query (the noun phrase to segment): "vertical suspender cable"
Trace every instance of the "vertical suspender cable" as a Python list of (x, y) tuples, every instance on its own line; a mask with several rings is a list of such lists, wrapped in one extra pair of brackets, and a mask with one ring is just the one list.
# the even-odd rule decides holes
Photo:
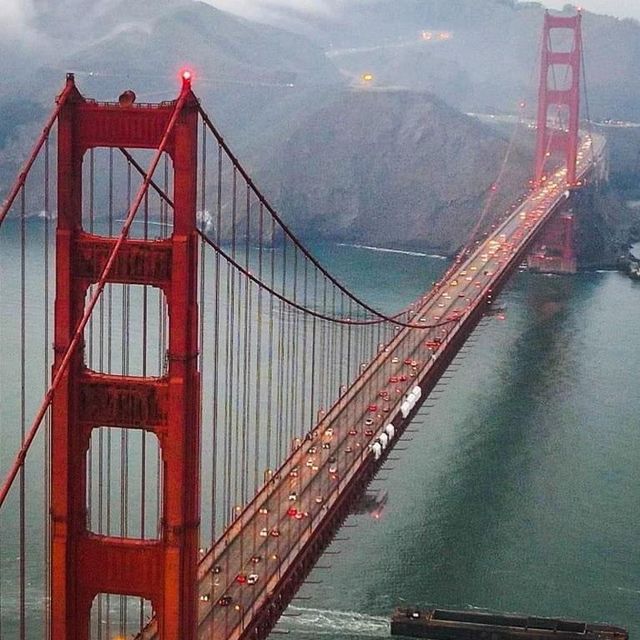
[[(126, 537), (128, 533), (128, 449), (129, 429), (122, 427), (120, 431), (120, 537)], [(129, 315), (129, 286), (123, 283), (120, 288), (121, 294), (121, 356), (121, 369), (122, 375), (128, 375), (128, 352), (129, 344), (128, 337)], [(127, 597), (119, 594), (120, 614), (120, 627), (119, 631), (124, 637), (127, 629)], [(128, 160), (127, 165), (127, 208), (131, 208), (132, 196), (132, 177), (131, 164)]]
[[(263, 441), (261, 431), (261, 418), (262, 414), (261, 405), (261, 391), (262, 355), (262, 288), (257, 286), (257, 312), (256, 363), (255, 367), (256, 375), (256, 388), (255, 411), (254, 460), (254, 493), (256, 493), (260, 484), (260, 446)], [(263, 235), (264, 213), (263, 203), (259, 203), (258, 242), (258, 277), (262, 281), (263, 273), (263, 244), (264, 240)]]
[[(301, 427), (298, 415), (299, 397), (303, 391), (300, 391), (300, 377), (298, 374), (298, 369), (299, 365), (298, 356), (299, 349), (298, 344), (298, 330), (299, 312), (292, 312), (291, 320), (293, 336), (291, 352), (291, 376), (292, 380), (291, 387), (293, 391), (291, 402), (291, 417), (293, 437), (299, 436)], [(293, 301), (297, 303), (298, 293), (298, 249), (294, 247)]]
[[(284, 323), (285, 309), (283, 301), (279, 300), (278, 327), (278, 340), (277, 363), (278, 367), (277, 388), (276, 419), (280, 421), (276, 425), (277, 452), (278, 462), (283, 459), (283, 452), (285, 448), (283, 442), (286, 438), (287, 423), (286, 416), (283, 416), (284, 408), (284, 354), (285, 348)], [(287, 241), (285, 237), (283, 244), (282, 270), (281, 285), (281, 292), (286, 295), (287, 250)]]
[[(199, 354), (199, 370), (201, 374), (201, 380), (204, 380), (204, 369), (206, 362), (204, 352), (205, 335), (206, 283), (206, 258), (204, 241), (201, 238), (199, 243), (200, 259), (199, 288), (199, 342), (198, 346)], [(207, 130), (202, 122), (201, 137), (201, 157), (200, 162), (201, 166), (200, 183), (200, 227), (203, 232), (206, 228), (207, 221), (206, 196), (207, 182), (206, 178), (207, 160)], [(199, 416), (200, 424), (203, 424), (203, 407), (200, 406)], [(205, 532), (201, 529), (200, 536), (202, 541)], [(204, 499), (201, 497), (201, 509), (204, 505)], [(203, 498), (205, 494), (203, 490), (202, 494)]]
[(225, 384), (224, 408), (225, 414), (223, 423), (225, 444), (224, 477), (225, 481), (223, 498), (224, 528), (229, 524), (229, 513), (231, 501), (232, 477), (232, 468), (231, 464), (232, 456), (232, 426), (231, 388), (232, 382), (233, 336), (231, 332), (232, 309), (231, 296), (231, 270), (226, 268), (226, 321), (225, 325), (226, 335), (225, 345), (226, 345), (224, 362)]
[[(26, 432), (26, 301), (26, 201), (25, 190), (24, 186), (20, 194), (21, 200), (20, 231), (21, 244), (20, 265), (20, 328), (21, 332), (20, 357), (20, 376), (21, 380), (20, 407), (21, 440), (24, 444)], [(24, 465), (20, 468), (19, 487), (19, 620), (19, 634), (20, 640), (26, 640), (26, 608), (25, 604), (26, 588), (26, 543), (25, 539), (26, 531), (25, 513), (26, 507), (26, 474)]]
[[(268, 326), (269, 343), (268, 358), (267, 385), (267, 427), (266, 450), (266, 464), (268, 469), (271, 469), (272, 442), (273, 406), (273, 365), (274, 343), (274, 329), (273, 325), (274, 301), (273, 296), (269, 296), (269, 310), (268, 315), (269, 319)], [(275, 280), (275, 264), (274, 266), (275, 252), (273, 246), (275, 242), (275, 220), (270, 216), (271, 223), (270, 236), (271, 245), (270, 258), (270, 285), (273, 290)]]
[[(310, 382), (309, 417), (308, 429), (311, 429), (315, 423), (316, 386), (316, 350), (318, 337), (317, 334), (317, 318), (312, 315), (311, 322), (311, 341)], [(318, 270), (314, 269), (313, 298), (315, 304), (318, 297)]]
[(587, 122), (587, 127), (589, 138), (591, 142), (590, 148), (590, 152), (592, 160), (592, 163), (595, 163), (595, 159), (593, 143), (593, 130), (590, 112), (589, 96), (588, 96), (586, 71), (584, 49), (582, 37), (582, 33), (580, 30), (580, 42), (579, 42), (581, 57), (581, 68), (584, 100), (585, 104), (585, 111)]
[[(229, 336), (232, 350), (228, 362), (228, 384), (227, 388), (229, 412), (228, 426), (230, 447), (229, 473), (232, 477), (231, 489), (229, 497), (229, 502), (226, 506), (227, 514), (231, 515), (238, 496), (238, 476), (237, 472), (238, 454), (238, 441), (239, 437), (238, 430), (238, 373), (236, 369), (239, 347), (236, 329), (236, 296), (236, 270), (230, 270), (229, 281)], [(237, 237), (237, 171), (235, 166), (232, 171), (232, 214), (231, 245), (232, 256), (236, 259)]]
[[(87, 454), (86, 483), (87, 481), (87, 519), (88, 523), (93, 523), (93, 499), (94, 481), (92, 448), (90, 444)], [(88, 228), (90, 233), (93, 233), (94, 211), (94, 189), (95, 185), (94, 181), (95, 171), (95, 151), (92, 147), (89, 151), (89, 177)], [(90, 369), (93, 368), (94, 317), (91, 316), (88, 323), (87, 332), (87, 347), (85, 355), (87, 365)], [(85, 223), (84, 215), (82, 215), (81, 223), (84, 230)], [(93, 284), (89, 289), (89, 294), (93, 290)]]
[[(112, 448), (113, 442), (112, 433), (113, 429), (109, 428), (106, 431), (107, 446), (106, 463), (106, 534), (110, 536), (112, 532), (111, 513), (113, 476), (112, 471)], [(107, 284), (107, 340), (106, 344), (107, 354), (106, 370), (112, 372), (113, 316), (113, 284)], [(113, 238), (114, 228), (114, 164), (113, 149), (109, 148), (109, 186), (108, 209), (108, 236)], [(111, 595), (107, 593), (105, 598), (106, 622), (105, 637), (111, 638)]]
[[(45, 231), (44, 248), (44, 341), (43, 345), (44, 361), (44, 387), (48, 389), (50, 374), (50, 333), (49, 329), (50, 281), (49, 261), (50, 225), (50, 184), (49, 180), (50, 162), (50, 152), (49, 137), (46, 138), (44, 150), (44, 227)], [(45, 640), (50, 639), (50, 615), (49, 617), (51, 590), (50, 555), (50, 529), (48, 523), (50, 503), (51, 479), (50, 459), (51, 441), (51, 417), (49, 412), (45, 418), (44, 453), (44, 511), (43, 515), (44, 529), (44, 548), (45, 604), (43, 612), (44, 618), (43, 624)]]
[[(289, 399), (292, 392), (290, 388), (291, 374), (289, 324), (287, 316), (289, 311), (282, 300), (280, 310), (280, 329), (281, 365), (279, 377), (280, 382), (279, 395), (280, 408), (277, 414), (282, 416), (281, 435), (281, 442), (282, 448), (279, 454), (279, 463), (286, 456), (292, 437), (292, 422), (289, 411)], [(282, 294), (288, 297), (287, 285), (288, 265), (287, 238), (283, 244)]]
[[(299, 421), (301, 429), (305, 432), (309, 431), (306, 424), (307, 406), (307, 372), (308, 350), (307, 351), (309, 328), (307, 321), (306, 316), (302, 316), (301, 321), (303, 325), (302, 330), (302, 349), (301, 353), (302, 363), (302, 380), (301, 387), (302, 391), (300, 415)], [(308, 307), (308, 260), (304, 259), (303, 307)]]
[[(217, 536), (216, 524), (217, 520), (216, 516), (217, 502), (216, 498), (218, 469), (219, 398), (220, 340), (220, 270), (221, 262), (220, 255), (216, 252), (214, 265), (215, 269), (214, 284), (214, 323), (213, 346), (213, 384), (212, 407), (213, 430), (212, 441), (212, 471), (211, 504), (212, 517), (211, 528), (211, 541), (215, 540)], [(218, 143), (217, 150), (217, 190), (215, 231), (217, 243), (221, 242), (222, 178), (222, 148)]]
[[(241, 489), (241, 505), (245, 505), (249, 498), (247, 489), (249, 484), (248, 479), (248, 434), (250, 401), (249, 396), (249, 375), (251, 356), (250, 324), (252, 321), (251, 317), (250, 280), (241, 279), (244, 283), (244, 297), (243, 320), (243, 369), (242, 373), (243, 383), (243, 388), (242, 392), (243, 400), (242, 423), (242, 464)], [(250, 190), (246, 186), (245, 221), (245, 268), (249, 270), (250, 215)]]
[[(146, 498), (147, 480), (146, 476), (147, 470), (147, 432), (143, 428), (140, 432), (141, 443), (140, 482), (140, 539), (146, 539)], [(141, 374), (143, 378), (147, 378), (148, 372), (147, 360), (148, 346), (148, 285), (144, 285), (142, 293), (143, 298), (142, 333)], [(143, 235), (145, 241), (148, 241), (149, 211), (149, 198), (147, 193), (144, 200)], [(139, 597), (139, 632), (144, 628), (144, 599)]]

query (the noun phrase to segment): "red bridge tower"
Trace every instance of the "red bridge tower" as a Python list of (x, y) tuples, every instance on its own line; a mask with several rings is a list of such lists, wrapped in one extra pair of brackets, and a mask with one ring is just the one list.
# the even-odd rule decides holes
[[(58, 169), (58, 207), (54, 371), (58, 369), (83, 315), (88, 288), (99, 279), (116, 239), (90, 234), (82, 228), (83, 157), (87, 151), (96, 147), (159, 149), (167, 132), (166, 152), (173, 162), (174, 206), (173, 233), (167, 240), (124, 240), (107, 282), (156, 286), (165, 294), (169, 315), (168, 373), (165, 377), (153, 378), (101, 374), (88, 369), (83, 348), (78, 348), (54, 396), (52, 415), (52, 492), (51, 503), (52, 575), (51, 640), (86, 640), (89, 636), (91, 604), (100, 592), (140, 597), (152, 601), (161, 640), (195, 640), (198, 596), (196, 574), (199, 537), (199, 494), (200, 384), (196, 358), (198, 350), (196, 196), (198, 117), (196, 100), (185, 77), (182, 91), (188, 93), (172, 129), (168, 124), (174, 116), (175, 102), (147, 105), (99, 103), (82, 98), (69, 75), (70, 94), (59, 114)], [(157, 436), (161, 451), (163, 471), (161, 529), (159, 539), (135, 539), (96, 534), (87, 529), (87, 455), (91, 434), (97, 427), (143, 429)]]
[[(580, 80), (582, 55), (581, 14), (572, 17), (560, 16), (553, 16), (547, 11), (545, 15), (542, 50), (542, 57), (538, 104), (537, 129), (537, 141), (535, 161), (535, 184), (539, 185), (543, 181), (546, 163), (554, 152), (560, 152), (566, 161), (568, 186), (576, 182), (576, 164), (579, 135)], [(567, 120), (560, 129), (549, 127), (549, 110), (554, 107), (566, 114)], [(570, 48), (560, 51), (554, 51), (554, 35), (562, 35), (563, 30), (569, 32)], [(562, 88), (557, 88), (556, 82), (564, 83)]]

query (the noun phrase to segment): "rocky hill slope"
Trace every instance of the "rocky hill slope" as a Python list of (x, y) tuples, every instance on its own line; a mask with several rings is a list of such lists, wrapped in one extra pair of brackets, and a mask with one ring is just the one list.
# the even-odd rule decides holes
[(508, 147), (508, 141), (483, 124), (454, 110), (433, 95), (413, 92), (364, 90), (342, 93), (303, 123), (287, 142), (274, 152), (268, 170), (260, 173), (261, 180), (274, 195), (285, 216), (301, 235), (385, 246), (417, 246), (450, 253), (466, 238), (490, 194), (495, 196), (493, 211), (501, 212), (525, 189), (529, 173), (529, 155), (519, 147), (512, 151), (509, 164), (497, 191), (491, 191)]

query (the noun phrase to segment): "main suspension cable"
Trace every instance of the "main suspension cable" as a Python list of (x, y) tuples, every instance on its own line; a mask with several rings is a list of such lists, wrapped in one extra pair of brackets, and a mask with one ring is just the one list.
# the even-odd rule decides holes
[(391, 323), (400, 327), (412, 329), (429, 329), (451, 324), (459, 320), (442, 321), (434, 324), (415, 324), (402, 322), (392, 317), (380, 315), (379, 319), (363, 320), (330, 316), (306, 307), (299, 303), (287, 297), (259, 279), (239, 263), (210, 238), (199, 230), (197, 232), (206, 243), (226, 260), (229, 264), (246, 277), (280, 301), (299, 311), (316, 318), (336, 324), (358, 326), (365, 326), (378, 325), (384, 323)]
[[(415, 324), (405, 322), (398, 319), (408, 311), (404, 310), (395, 315), (389, 316), (370, 307), (361, 301), (347, 289), (333, 278), (299, 242), (292, 234), (291, 236), (296, 247), (300, 248), (303, 252), (327, 279), (334, 284), (351, 300), (373, 314), (377, 319), (363, 320), (357, 320), (326, 315), (304, 306), (288, 298), (252, 274), (249, 270), (242, 266), (230, 255), (221, 248), (220, 240), (214, 241), (199, 228), (197, 232), (203, 240), (230, 264), (256, 284), (281, 301), (300, 311), (320, 319), (340, 324), (361, 325), (372, 325), (390, 323), (404, 328), (421, 329), (436, 328), (454, 321), (447, 321), (434, 324)], [(173, 208), (173, 202), (163, 189), (150, 179), (149, 184), (169, 206)], [(126, 149), (120, 147), (120, 150), (135, 169), (147, 178), (143, 169)], [(279, 218), (274, 214), (273, 210), (258, 192), (254, 192), (261, 199), (259, 204), (270, 212), (274, 221), (279, 223)], [(240, 165), (234, 166), (244, 178), (246, 174)]]
[(207, 126), (227, 155), (234, 167), (254, 192), (258, 200), (265, 208), (280, 227), (286, 236), (290, 238), (296, 248), (335, 286), (358, 305), (384, 322), (391, 322), (414, 328), (427, 328), (403, 324), (396, 319), (404, 314), (404, 310), (396, 316), (388, 316), (373, 308), (349, 290), (330, 273), (322, 265), (294, 234), (281, 218), (242, 166), (225, 141), (203, 108), (199, 104), (199, 112)]
[(0, 228), (20, 191), (25, 184), (30, 171), (38, 156), (40, 151), (49, 137), (52, 127), (56, 122), (60, 112), (73, 88), (73, 84), (68, 82), (57, 100), (56, 106), (46, 123), (41, 134), (35, 144), (29, 157), (23, 166), (21, 171), (8, 196), (0, 209)]

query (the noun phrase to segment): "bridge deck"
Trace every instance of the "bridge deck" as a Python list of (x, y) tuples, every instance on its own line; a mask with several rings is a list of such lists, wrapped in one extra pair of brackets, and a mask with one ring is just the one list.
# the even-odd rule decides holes
[[(457, 318), (456, 324), (426, 330), (402, 329), (384, 352), (381, 352), (200, 562), (200, 637), (222, 639), (264, 637), (293, 594), (281, 595), (283, 580), (301, 582), (306, 574), (306, 563), (301, 562), (310, 542), (324, 528), (334, 532), (344, 516), (338, 509), (341, 500), (364, 477), (366, 483), (377, 470), (415, 412), (487, 309), (487, 301), (497, 293), (521, 262), (535, 236), (566, 196), (566, 169), (559, 169), (542, 187), (531, 193), (506, 221), (473, 250), (472, 253), (453, 270), (447, 281), (415, 303), (414, 322), (427, 324)], [(590, 141), (583, 141), (579, 149), (577, 176), (582, 180), (604, 148), (604, 140), (595, 136), (592, 149)], [(380, 460), (375, 460), (370, 444), (381, 435), (386, 425), (393, 423), (396, 433)], [(419, 383), (424, 392), (408, 416), (402, 417), (400, 406), (409, 391)], [(145, 639), (158, 637), (153, 623), (139, 636)], [(254, 585), (239, 576), (258, 576)], [(292, 579), (297, 563), (305, 565)], [(291, 508), (304, 515), (296, 517)], [(259, 623), (261, 617), (271, 621)]]

